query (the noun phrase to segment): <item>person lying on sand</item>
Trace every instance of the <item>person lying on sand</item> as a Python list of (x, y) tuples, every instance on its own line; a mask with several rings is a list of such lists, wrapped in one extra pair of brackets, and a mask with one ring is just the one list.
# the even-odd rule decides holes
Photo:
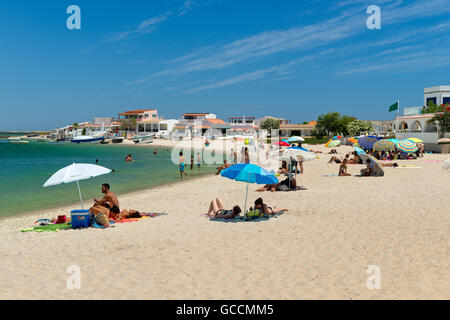
[(232, 210), (229, 210), (225, 209), (223, 203), (220, 198), (214, 199), (216, 200), (211, 201), (207, 215), (211, 217), (211, 218), (224, 219), (232, 219), (239, 215), (242, 211), (240, 207), (238, 206), (234, 206)]
[(381, 165), (384, 167), (393, 167), (395, 168), (399, 166), (397, 163), (382, 163)]
[(347, 173), (347, 159), (344, 159), (341, 165), (340, 164), (339, 173), (338, 175), (341, 176), (351, 176), (351, 174)]
[(255, 191), (257, 192), (262, 192), (269, 191), (273, 192), (277, 191), (277, 184), (271, 184), (269, 185), (265, 185), (265, 186), (260, 188)]
[(216, 174), (217, 175), (219, 175), (220, 174), (222, 170), (229, 168), (232, 165), (228, 164), (227, 160), (224, 160), (224, 165), (216, 168), (218, 170)]
[(262, 198), (258, 198), (257, 201), (256, 199), (254, 204), (255, 204), (254, 208), (250, 208), (250, 211), (254, 210), (252, 209), (257, 209), (261, 210), (262, 213), (266, 215), (271, 215), (276, 214), (282, 212), (286, 212), (289, 210), (287, 209), (278, 209), (275, 207), (270, 207), (266, 204), (264, 203)]

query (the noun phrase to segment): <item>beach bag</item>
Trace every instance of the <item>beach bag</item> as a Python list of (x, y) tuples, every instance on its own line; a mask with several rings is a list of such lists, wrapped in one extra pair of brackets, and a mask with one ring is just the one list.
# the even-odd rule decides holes
[(59, 215), (55, 223), (56, 224), (62, 224), (66, 223), (67, 220), (65, 215)]
[(256, 210), (253, 210), (246, 212), (245, 217), (247, 220), (258, 219), (256, 218), (261, 218), (263, 215), (262, 211), (258, 209), (254, 209)]

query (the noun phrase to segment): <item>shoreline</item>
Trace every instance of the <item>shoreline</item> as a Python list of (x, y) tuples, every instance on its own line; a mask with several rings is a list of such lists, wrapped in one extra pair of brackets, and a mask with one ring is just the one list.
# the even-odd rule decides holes
[[(41, 216), (51, 211), (58, 211), (67, 210), (69, 216), (71, 210), (79, 210), (74, 208), (70, 209), (69, 208), (77, 205), (79, 208), (80, 201), (75, 201), (67, 204), (54, 206), (42, 209), (34, 210), (29, 212), (17, 213), (12, 215), (4, 216), (0, 216), (0, 222), (5, 221), (11, 219), (32, 216), (32, 215)], [(156, 186), (139, 189), (132, 191), (121, 193), (116, 193), (120, 201), (120, 197), (131, 197), (144, 192), (150, 192), (162, 187), (168, 187), (180, 184), (184, 184), (190, 182), (195, 182), (195, 181), (209, 176), (214, 173), (202, 173), (192, 177), (188, 178), (181, 181), (173, 182), (166, 182)], [(82, 202), (85, 204), (85, 209), (88, 208), (86, 205), (87, 200), (86, 199)]]

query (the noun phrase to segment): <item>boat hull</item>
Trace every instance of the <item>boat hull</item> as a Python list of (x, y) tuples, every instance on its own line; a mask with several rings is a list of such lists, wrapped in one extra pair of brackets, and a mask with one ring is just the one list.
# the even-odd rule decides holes
[(75, 138), (71, 140), (70, 141), (70, 142), (78, 144), (83, 143), (98, 143), (103, 140), (104, 140), (104, 137), (100, 137), (96, 138), (92, 137), (93, 138), (81, 138), (77, 139)]

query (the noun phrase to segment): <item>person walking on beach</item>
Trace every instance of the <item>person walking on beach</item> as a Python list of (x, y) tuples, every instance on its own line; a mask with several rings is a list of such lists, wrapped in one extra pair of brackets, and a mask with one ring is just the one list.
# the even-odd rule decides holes
[(245, 164), (249, 164), (250, 163), (250, 159), (249, 152), (247, 147), (245, 147), (244, 152), (244, 160)]
[(190, 170), (193, 170), (194, 162), (194, 158), (193, 154), (191, 154), (190, 161)]
[(183, 155), (183, 152), (180, 152), (179, 155), (179, 162), (180, 178), (182, 181), (183, 177), (183, 173), (187, 178), (187, 173), (184, 172), (186, 163), (186, 161)]
[(200, 168), (202, 160), (202, 158), (199, 152), (197, 154), (197, 167)]

